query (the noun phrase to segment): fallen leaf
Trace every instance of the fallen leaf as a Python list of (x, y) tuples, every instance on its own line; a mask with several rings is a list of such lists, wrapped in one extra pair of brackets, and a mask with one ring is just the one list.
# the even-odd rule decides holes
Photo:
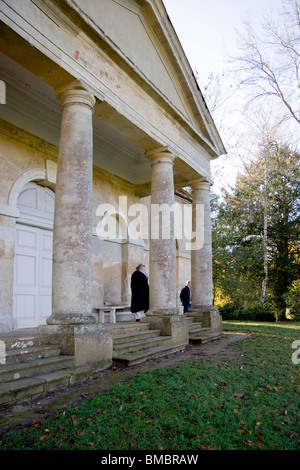
[(249, 447), (253, 446), (252, 445), (252, 441), (250, 440), (246, 440), (242, 442)]
[(244, 398), (244, 394), (240, 393), (234, 393), (233, 396), (237, 398)]

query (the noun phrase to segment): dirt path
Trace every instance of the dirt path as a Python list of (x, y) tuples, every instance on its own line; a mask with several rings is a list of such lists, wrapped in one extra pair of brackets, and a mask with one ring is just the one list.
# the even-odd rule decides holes
[(114, 366), (107, 370), (96, 373), (88, 380), (81, 384), (73, 386), (66, 390), (57, 391), (31, 401), (11, 406), (3, 407), (0, 410), (0, 435), (9, 430), (38, 422), (68, 407), (75, 406), (86, 398), (115, 386), (128, 381), (143, 372), (149, 371), (177, 364), (194, 359), (226, 361), (231, 362), (240, 362), (240, 356), (230, 346), (236, 342), (245, 339), (248, 335), (242, 334), (225, 333), (221, 339), (203, 345), (194, 343), (188, 345), (184, 351), (156, 359), (150, 360), (143, 364), (124, 368)]

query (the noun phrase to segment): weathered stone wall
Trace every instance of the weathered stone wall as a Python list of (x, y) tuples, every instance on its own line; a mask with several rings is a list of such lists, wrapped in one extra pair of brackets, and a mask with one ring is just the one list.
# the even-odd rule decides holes
[[(44, 181), (47, 179), (47, 160), (52, 161), (55, 157), (55, 149), (50, 145), (45, 142), (38, 139), (7, 123), (1, 121), (0, 130), (0, 331), (11, 331), (14, 327), (14, 323), (12, 315), (13, 311), (13, 285), (14, 263), (15, 227), (19, 212), (16, 206), (18, 194), (29, 181), (37, 179)], [(49, 186), (53, 185), (49, 179)]]

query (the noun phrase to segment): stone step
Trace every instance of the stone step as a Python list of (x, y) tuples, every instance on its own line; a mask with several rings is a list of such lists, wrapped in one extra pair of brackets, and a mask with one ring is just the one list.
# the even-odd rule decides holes
[(150, 323), (139, 322), (135, 322), (130, 325), (119, 327), (115, 324), (109, 328), (113, 338), (113, 362), (121, 362), (126, 365), (132, 365), (144, 362), (151, 358), (158, 357), (162, 355), (172, 353), (174, 348), (174, 344), (172, 344), (170, 336), (160, 336), (160, 330), (150, 330)]
[(36, 327), (31, 329), (21, 329), (16, 331), (4, 333), (0, 333), (0, 340), (4, 342), (7, 350), (14, 349), (12, 350), (28, 348), (35, 346), (41, 346), (43, 343), (43, 338), (38, 333)]
[(189, 331), (195, 331), (204, 329), (208, 329), (208, 330), (211, 328), (203, 328), (202, 326), (202, 322), (196, 322), (192, 323), (188, 325)]
[(156, 358), (175, 353), (185, 348), (187, 344), (175, 344), (177, 345), (172, 344), (170, 339), (170, 343), (162, 346), (158, 346), (125, 354), (115, 355), (113, 359), (115, 363), (122, 363), (128, 366), (142, 363), (150, 359)]
[(67, 388), (76, 383), (84, 381), (93, 373), (93, 369), (90, 367), (73, 367), (60, 370), (57, 370), (43, 374), (39, 373), (33, 377), (26, 377), (16, 380), (0, 383), (0, 405), (24, 402), (24, 401), (42, 396), (52, 391)]
[(18, 363), (23, 363), (39, 359), (57, 356), (60, 354), (60, 350), (59, 346), (51, 345), (43, 345), (39, 346), (31, 346), (26, 348), (8, 349), (6, 352), (6, 365)]
[(27, 329), (14, 332), (4, 333), (0, 335), (1, 340), (5, 342), (5, 363), (0, 365), (0, 404), (9, 404), (28, 400), (54, 390), (67, 387), (76, 377), (80, 380), (81, 371), (74, 366), (74, 358), (69, 356), (64, 356), (60, 355), (60, 348), (56, 345), (44, 345), (45, 337), (39, 334), (37, 329)]
[(43, 395), (44, 387), (43, 381), (37, 380), (31, 377), (32, 378), (25, 378), (13, 381), (5, 382), (0, 384), (0, 405), (14, 403), (23, 401), (31, 399), (37, 396)]
[(150, 323), (142, 322), (137, 322), (133, 321), (135, 322), (125, 322), (111, 323), (105, 324), (105, 327), (108, 332), (114, 337), (118, 335), (124, 335), (130, 332), (133, 332), (150, 330)]
[(189, 341), (195, 341), (199, 342), (203, 344), (213, 341), (217, 339), (222, 338), (223, 335), (222, 332), (212, 333), (210, 327), (202, 327), (202, 322), (194, 321), (194, 317), (187, 317), (189, 332)]
[(133, 331), (125, 332), (122, 334), (114, 334), (113, 337), (113, 344), (115, 345), (122, 344), (125, 342), (139, 341), (140, 340), (159, 336), (160, 334), (160, 330), (136, 330), (138, 331)]
[(38, 373), (45, 373), (51, 371), (69, 367), (74, 364), (74, 358), (70, 356), (56, 356), (40, 359), (34, 360), (34, 361), (2, 365), (0, 367), (0, 383), (7, 381), (16, 380), (22, 378), (34, 376)]
[(203, 344), (214, 341), (223, 337), (223, 333), (221, 332), (212, 333), (209, 328), (204, 330), (210, 330), (208, 331), (202, 331), (204, 332), (198, 331), (200, 332), (195, 332), (194, 334), (190, 334), (189, 339), (191, 341), (197, 341), (202, 343), (200, 344)]
[(170, 336), (153, 336), (155, 337), (144, 338), (140, 340), (137, 340), (129, 342), (124, 342), (114, 345), (113, 350), (113, 359), (121, 354), (122, 355), (126, 353), (131, 353), (137, 351), (143, 351), (151, 348), (160, 346), (163, 343), (170, 343)]
[[(133, 321), (135, 320), (134, 315), (132, 312), (128, 311), (116, 311), (115, 314), (116, 318), (116, 322), (124, 322)], [(104, 323), (109, 323), (110, 321), (110, 315), (109, 313), (105, 313), (104, 316)]]

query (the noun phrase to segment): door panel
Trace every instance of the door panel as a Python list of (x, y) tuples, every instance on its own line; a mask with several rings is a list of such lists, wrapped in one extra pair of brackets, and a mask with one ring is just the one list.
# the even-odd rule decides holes
[(18, 206), (20, 210), (20, 216), (16, 225), (15, 244), (14, 281), (14, 301), (13, 312), (16, 328), (26, 328), (35, 327), (46, 323), (46, 319), (51, 315), (52, 301), (52, 248), (53, 236), (52, 231), (54, 208), (54, 193), (48, 188), (44, 188), (34, 183), (28, 183), (18, 198)]
[(38, 251), (39, 245), (38, 240), (39, 236), (37, 228), (24, 226), (17, 224), (16, 229), (15, 260), (14, 283), (14, 315), (17, 322), (17, 327), (20, 328), (36, 326), (37, 308), (36, 298), (38, 277)]
[(16, 295), (15, 300), (17, 320), (18, 326), (21, 328), (27, 326), (27, 321), (32, 327), (35, 323), (33, 319), (36, 312), (35, 307), (35, 295), (24, 294), (20, 294)]
[(15, 261), (14, 292), (14, 313), (17, 323), (17, 328), (25, 328), (34, 327), (45, 323), (51, 312), (52, 276), (52, 232), (34, 227), (24, 226), (17, 223), (16, 230)]
[(46, 319), (51, 315), (52, 311), (52, 250), (53, 236), (52, 231), (40, 230), (40, 242), (39, 265), (40, 274), (39, 279), (39, 324), (46, 323)]
[[(29, 287), (35, 288), (36, 278), (36, 255), (30, 255), (22, 254), (18, 253), (16, 257), (16, 283), (20, 288), (24, 287), (28, 290)], [(26, 249), (22, 249), (23, 253), (24, 253)]]

